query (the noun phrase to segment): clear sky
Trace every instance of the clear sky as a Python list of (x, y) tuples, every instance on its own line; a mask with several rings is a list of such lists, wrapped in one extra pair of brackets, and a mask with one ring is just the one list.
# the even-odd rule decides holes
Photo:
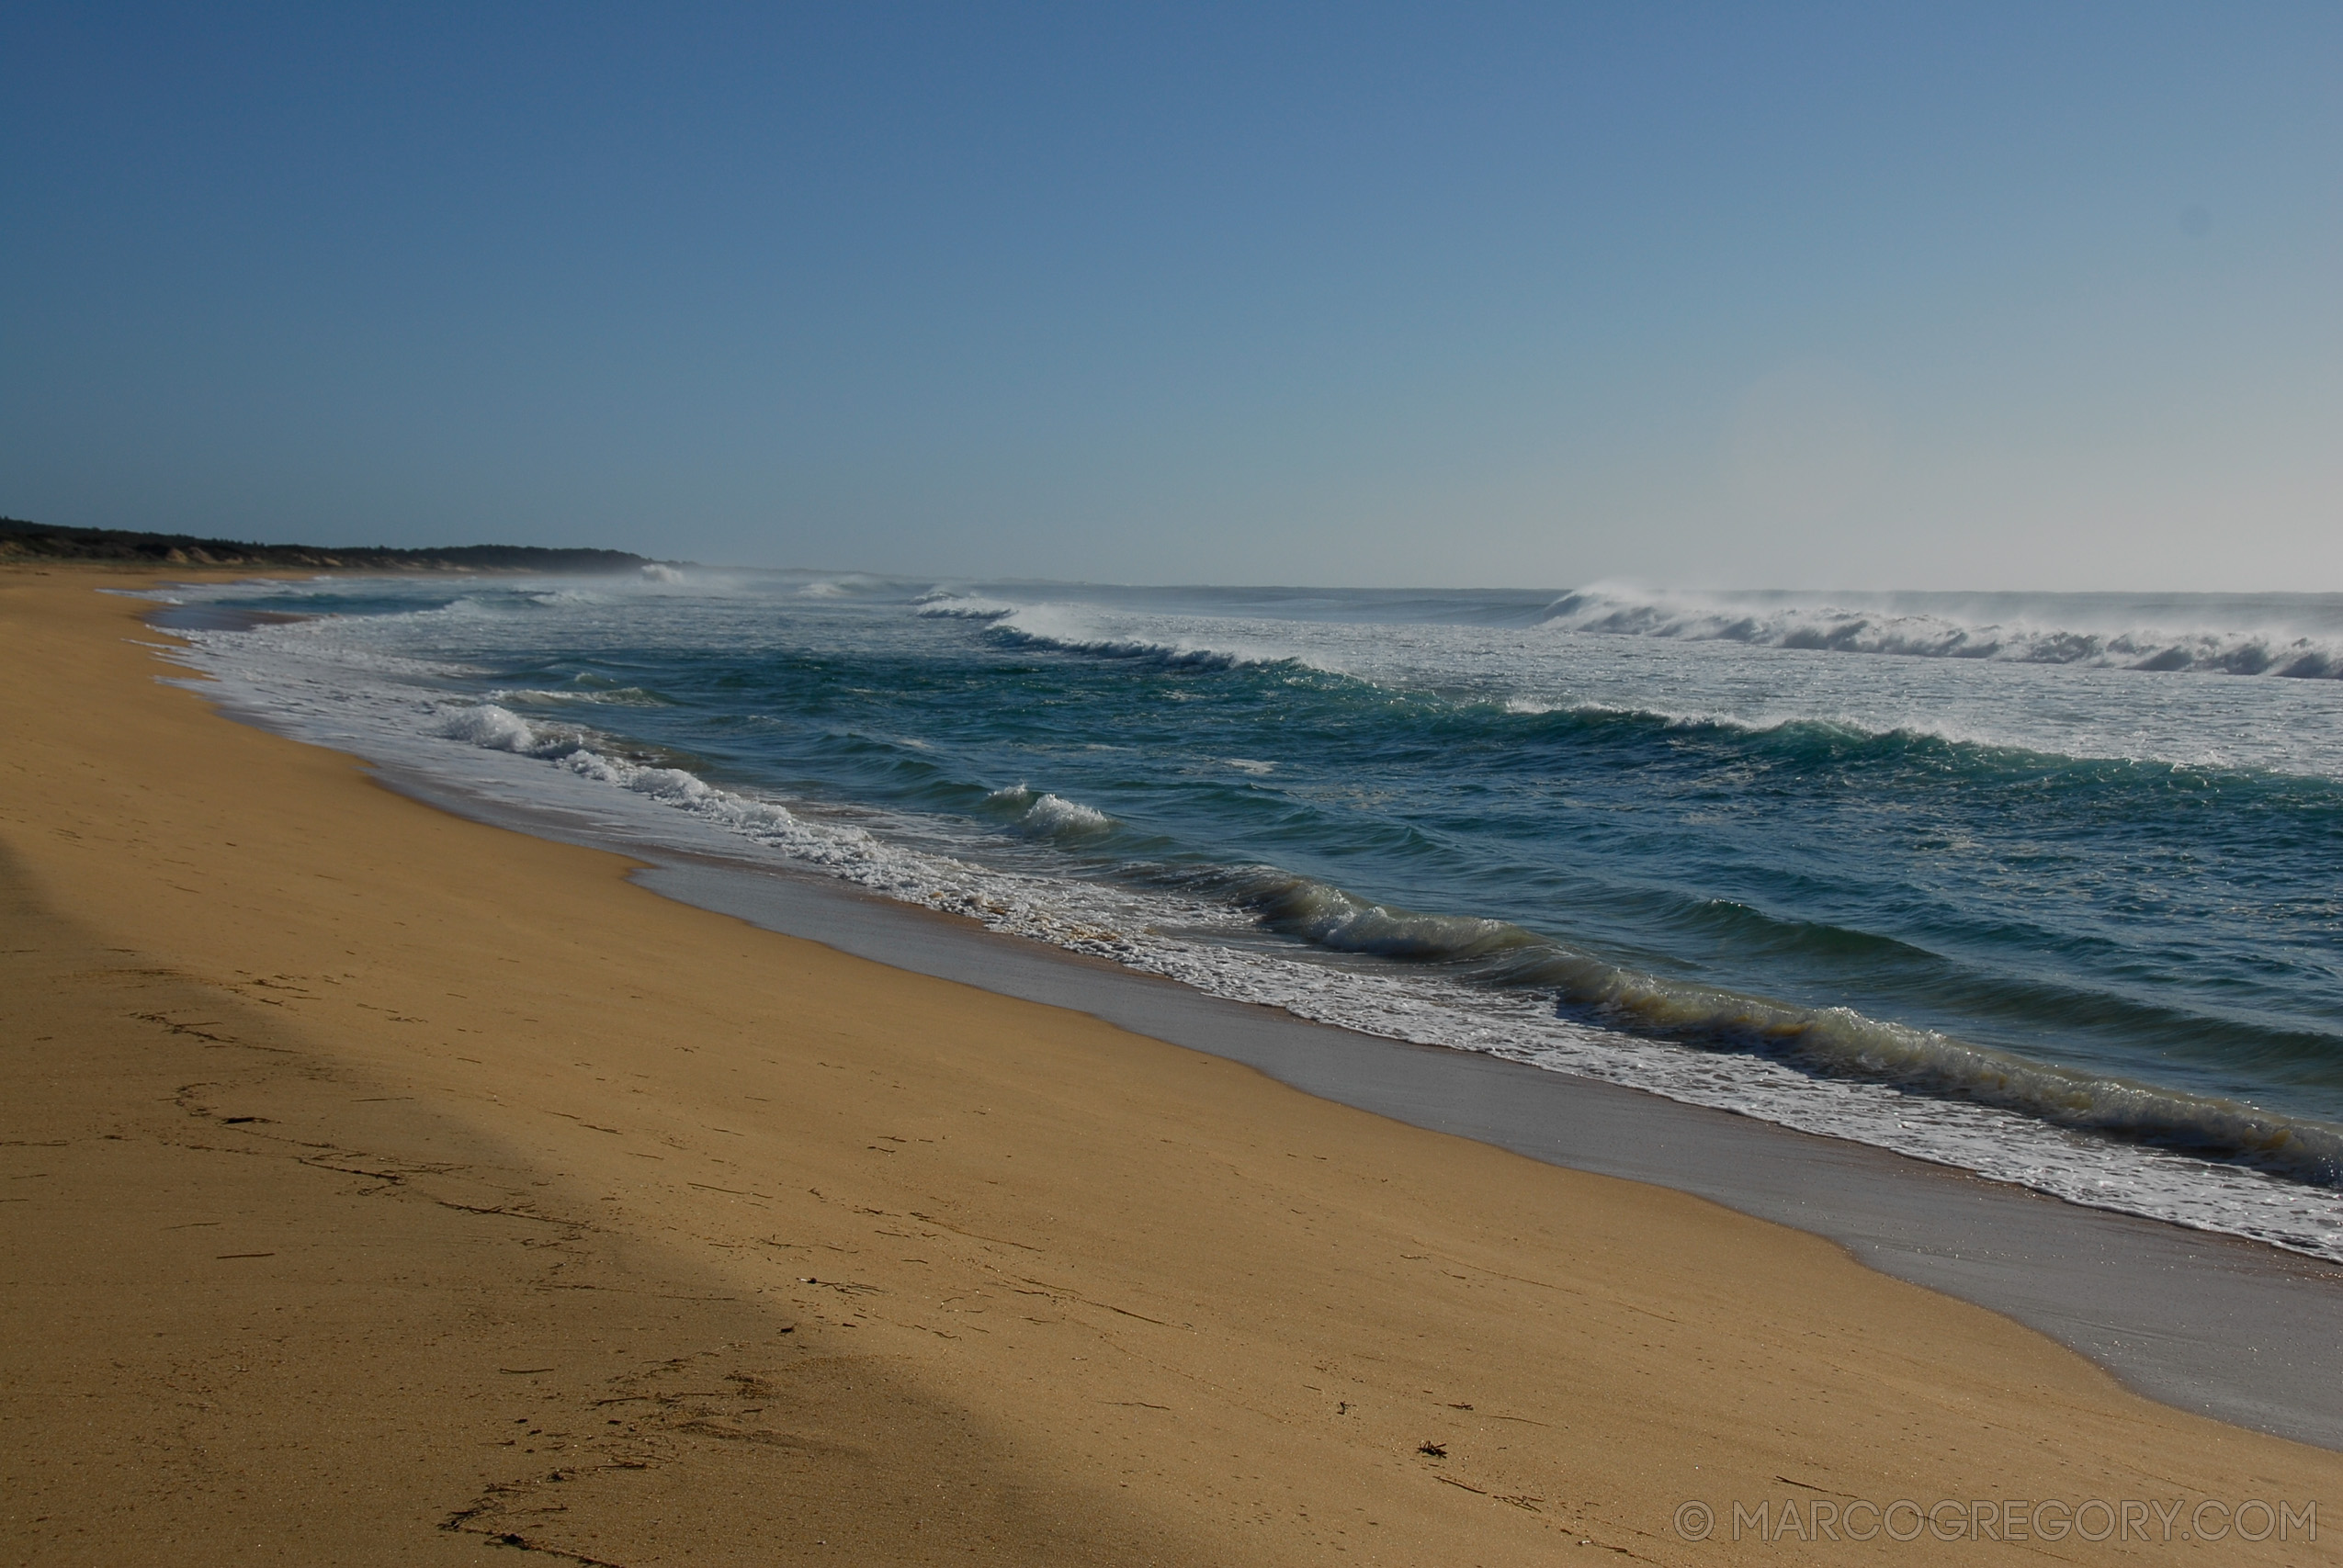
[(0, 513), (46, 521), (330, 543), (584, 542), (714, 562), (1154, 581), (1570, 585), (1610, 577), (1688, 585), (2343, 590), (2343, 5), (1475, 5), (124, 6), (16, 2), (0, 10)]

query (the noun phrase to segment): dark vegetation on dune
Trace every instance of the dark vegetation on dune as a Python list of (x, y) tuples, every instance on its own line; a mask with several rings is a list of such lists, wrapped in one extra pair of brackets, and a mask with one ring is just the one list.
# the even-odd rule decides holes
[(52, 525), (0, 517), (0, 561), (79, 561), (273, 568), (478, 570), (515, 570), (569, 573), (632, 571), (651, 563), (648, 558), (617, 550), (484, 545), (421, 548), (370, 547), (339, 547), (266, 544), (129, 530)]

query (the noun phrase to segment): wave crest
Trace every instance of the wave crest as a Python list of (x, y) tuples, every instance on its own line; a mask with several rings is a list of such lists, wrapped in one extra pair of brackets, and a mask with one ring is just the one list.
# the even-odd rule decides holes
[(1112, 818), (1092, 807), (1048, 792), (1036, 795), (1024, 784), (992, 791), (986, 798), (989, 805), (1013, 809), (1023, 807), (1015, 822), (1020, 830), (1039, 837), (1083, 837), (1104, 832), (1114, 825)]
[(955, 618), (979, 621), (997, 621), (1015, 614), (1016, 606), (1004, 603), (975, 597), (939, 592), (922, 596), (915, 602), (919, 616), (933, 618)]
[(2021, 619), (1970, 620), (1949, 611), (1822, 602), (1791, 603), (1689, 594), (1639, 593), (1597, 586), (1566, 594), (1547, 607), (1543, 624), (1566, 631), (1692, 641), (1725, 641), (1795, 649), (2115, 668), (2155, 672), (2187, 671), (2305, 679), (2343, 679), (2343, 640), (2274, 627), (2090, 627), (2032, 624)]
[(1805, 1007), (1635, 971), (1584, 954), (1504, 920), (1421, 912), (1368, 901), (1330, 884), (1256, 866), (1238, 874), (1229, 891), (1270, 929), (1330, 951), (1455, 967), (1481, 982), (1551, 992), (1559, 1010), (1632, 1034), (1769, 1057), (1818, 1077), (1887, 1084), (1907, 1093), (1991, 1107), (2050, 1123), (2247, 1166), (2315, 1186), (2343, 1186), (2343, 1127), (2269, 1113), (2244, 1103), (2054, 1066), (1839, 1007)]
[(1116, 625), (1115, 617), (1100, 616), (1071, 606), (1047, 604), (1021, 607), (995, 620), (990, 633), (1006, 642), (1100, 657), (1142, 660), (1181, 670), (1220, 670), (1299, 664), (1305, 661), (1289, 650), (1245, 645), (1216, 626), (1217, 636), (1206, 641), (1194, 636), (1169, 617), (1154, 618), (1154, 626)]
[(458, 709), (440, 723), (439, 735), (483, 748), (527, 755), (538, 755), (543, 741), (536, 727), (510, 710), (492, 702)]

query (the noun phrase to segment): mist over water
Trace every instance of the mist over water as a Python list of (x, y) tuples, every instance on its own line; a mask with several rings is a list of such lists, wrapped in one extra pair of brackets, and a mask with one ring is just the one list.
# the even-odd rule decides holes
[(248, 631), (198, 631), (198, 660), (240, 700), (296, 731), (490, 790), (575, 799), (830, 874), (1213, 989), (1379, 1033), (1500, 1054), (1919, 1154), (2076, 1198), (2343, 1256), (2343, 597), (1712, 594), (1170, 590), (688, 572), (638, 581), (347, 581), (203, 591), (204, 599), (328, 616)]

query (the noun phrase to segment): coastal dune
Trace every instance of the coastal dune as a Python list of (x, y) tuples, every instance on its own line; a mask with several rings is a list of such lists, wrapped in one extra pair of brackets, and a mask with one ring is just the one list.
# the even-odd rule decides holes
[[(2148, 1403), (2081, 1358), (2002, 1317), (1867, 1270), (1829, 1243), (1668, 1190), (1558, 1168), (1308, 1097), (1240, 1066), (1070, 1013), (894, 969), (664, 899), (628, 882), (628, 861), (459, 819), (379, 787), (355, 761), (222, 719), (160, 660), (120, 574), (57, 568), (0, 571), (6, 748), (0, 780), (6, 1127), (0, 1127), (0, 1477), (9, 1562), (471, 1562), (501, 1548), (594, 1563), (1030, 1562), (1524, 1563), (1603, 1549), (1644, 1561), (1949, 1559), (2037, 1551), (2087, 1562), (2214, 1549), (2179, 1540), (2199, 1504), (2314, 1506), (2343, 1532), (2343, 1458)], [(1960, 1505), (1908, 1543), (1842, 1539), (1896, 1501)], [(2111, 1539), (2030, 1540), (2043, 1502), (2106, 1505)], [(2339, 1553), (2293, 1526), (2287, 1540), (2222, 1541), (2219, 1561), (2323, 1562)], [(1734, 1508), (1768, 1508), (1762, 1547)]]

